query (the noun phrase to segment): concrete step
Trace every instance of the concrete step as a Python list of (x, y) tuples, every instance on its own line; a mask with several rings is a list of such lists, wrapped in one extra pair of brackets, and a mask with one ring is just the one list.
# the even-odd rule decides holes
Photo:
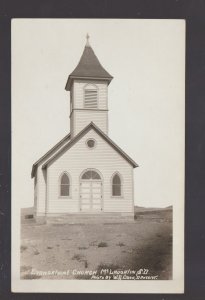
[(109, 215), (105, 214), (97, 214), (99, 215), (90, 214), (86, 215), (82, 214), (73, 214), (71, 215), (58, 216), (54, 217), (50, 216), (46, 218), (46, 222), (49, 224), (85, 224), (104, 223), (130, 223), (134, 222), (134, 216), (125, 216), (110, 214)]

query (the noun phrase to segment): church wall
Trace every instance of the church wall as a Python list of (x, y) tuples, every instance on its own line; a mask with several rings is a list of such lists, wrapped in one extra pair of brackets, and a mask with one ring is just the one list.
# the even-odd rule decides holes
[[(94, 131), (92, 129), (68, 150), (63, 153), (47, 166), (48, 190), (48, 213), (52, 214), (59, 213), (70, 213), (79, 212), (79, 190), (80, 176), (84, 170), (90, 168), (97, 169), (102, 174), (103, 182), (103, 192), (104, 212), (117, 212), (132, 213), (134, 208), (133, 203), (133, 167), (117, 152)], [(59, 177), (65, 170), (69, 175), (71, 183), (71, 194), (69, 198), (59, 198)], [(122, 197), (117, 198), (111, 196), (111, 180), (112, 176), (116, 171), (120, 173), (123, 183), (122, 189), (123, 193)], [(89, 149), (85, 143), (88, 138), (94, 138), (97, 143), (96, 147), (93, 149)]]
[(34, 212), (36, 212), (37, 206), (38, 192), (38, 185), (37, 176), (37, 172), (34, 178)]
[(37, 173), (38, 181), (38, 189), (37, 206), (37, 210), (36, 212), (37, 216), (43, 214), (45, 214), (45, 202), (46, 189), (45, 182), (43, 174), (41, 167), (41, 165), (39, 165)]
[[(86, 80), (75, 80), (72, 87), (71, 91), (72, 105), (72, 112), (70, 116), (71, 137), (73, 137), (92, 121), (103, 131), (108, 135), (108, 110), (107, 103), (108, 93), (107, 82), (103, 81), (95, 80), (90, 81)], [(98, 90), (98, 109), (84, 109), (84, 89), (87, 84), (91, 84), (96, 86)]]
[[(45, 215), (46, 207), (46, 170), (42, 170), (42, 166), (44, 162), (49, 158), (47, 156), (46, 158), (42, 160), (37, 169), (37, 175), (36, 192), (35, 211), (36, 216), (38, 216)], [(51, 152), (49, 157), (52, 157), (56, 150), (58, 150), (64, 146), (69, 140), (67, 137), (56, 149), (55, 147), (55, 151)]]
[(108, 134), (108, 112), (106, 111), (93, 111), (89, 110), (89, 111), (80, 110), (78, 111), (74, 111), (73, 116), (73, 121), (74, 127), (73, 134), (74, 136), (79, 132), (85, 128), (91, 121), (97, 125), (104, 133)]

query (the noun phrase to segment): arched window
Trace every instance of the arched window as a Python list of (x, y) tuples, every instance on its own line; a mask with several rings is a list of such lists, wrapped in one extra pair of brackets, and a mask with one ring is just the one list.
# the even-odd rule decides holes
[(70, 194), (70, 181), (68, 175), (65, 173), (64, 172), (60, 179), (60, 196), (69, 196)]
[(98, 107), (98, 90), (96, 86), (94, 85), (89, 84), (84, 87), (84, 108), (90, 109), (94, 109)]
[(122, 192), (121, 182), (121, 178), (120, 178), (119, 174), (115, 174), (112, 179), (112, 196), (121, 196)]
[(95, 180), (99, 180), (101, 179), (100, 176), (96, 171), (92, 170), (90, 170), (86, 171), (82, 176), (82, 179), (87, 180), (93, 179)]

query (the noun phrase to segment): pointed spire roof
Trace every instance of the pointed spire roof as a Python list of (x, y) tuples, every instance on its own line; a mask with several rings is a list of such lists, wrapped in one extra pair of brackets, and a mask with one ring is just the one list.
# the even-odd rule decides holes
[(77, 66), (71, 74), (69, 75), (67, 83), (65, 88), (66, 90), (70, 90), (72, 83), (73, 79), (101, 79), (107, 80), (109, 84), (113, 77), (103, 68), (93, 50), (90, 45), (89, 40), (89, 36), (87, 33), (86, 39), (87, 39), (84, 51)]

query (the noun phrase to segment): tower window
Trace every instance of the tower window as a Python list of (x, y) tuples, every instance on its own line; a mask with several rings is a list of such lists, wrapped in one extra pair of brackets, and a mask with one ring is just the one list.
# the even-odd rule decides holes
[(94, 85), (89, 85), (91, 84), (87, 85), (84, 89), (84, 108), (90, 109), (94, 109), (98, 107), (98, 91), (96, 86)]

